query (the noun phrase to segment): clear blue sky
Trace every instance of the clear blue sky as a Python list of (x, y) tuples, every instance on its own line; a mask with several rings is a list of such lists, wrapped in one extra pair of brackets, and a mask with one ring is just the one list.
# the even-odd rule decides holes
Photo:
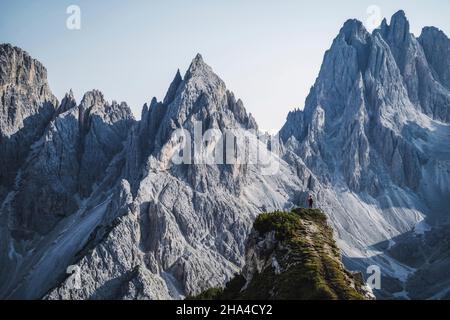
[[(243, 100), (248, 111), (252, 113), (262, 128), (268, 130), (277, 130), (282, 126), (288, 112), (296, 107), (303, 108), (304, 100), (318, 73), (324, 53), (344, 22), (349, 18), (367, 19), (366, 9), (373, 4), (378, 5), (383, 16), (389, 17), (399, 9), (405, 10), (414, 32), (417, 36), (424, 25), (435, 25), (450, 35), (450, 0), (411, 1), (401, 0), (286, 1), (242, 0), (166, 0), (162, 1), (74, 0), (0, 0), (0, 42), (9, 42), (26, 50), (46, 66), (52, 90), (59, 99), (72, 87), (78, 101), (85, 91), (95, 88), (103, 92), (108, 100), (127, 101), (138, 118), (143, 104), (155, 96), (161, 100), (177, 69), (183, 73), (197, 52), (201, 53), (206, 61), (224, 80), (230, 90)], [(76, 3), (81, 9), (81, 30), (73, 31), (66, 29), (66, 7)]]

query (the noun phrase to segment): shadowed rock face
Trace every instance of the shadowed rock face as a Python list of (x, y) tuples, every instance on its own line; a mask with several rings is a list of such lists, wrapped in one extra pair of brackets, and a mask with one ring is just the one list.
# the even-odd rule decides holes
[(448, 89), (450, 88), (450, 71), (449, 59), (442, 58), (450, 55), (450, 49), (449, 38), (440, 30), (434, 27), (427, 27), (423, 29), (419, 39), (418, 39), (423, 49), (429, 64), (432, 67), (435, 78), (441, 83)]
[(53, 115), (58, 105), (58, 101), (52, 94), (48, 86), (46, 69), (37, 61), (33, 59), (24, 51), (8, 44), (1, 44), (0, 49), (0, 200), (2, 200), (13, 184), (17, 171), (22, 164), (29, 151), (30, 145), (40, 137)]
[(132, 112), (126, 104), (108, 103), (103, 99), (103, 95), (97, 91), (87, 92), (77, 108), (71, 94), (67, 94), (56, 115), (47, 128), (42, 138), (36, 142), (24, 166), (16, 187), (14, 197), (10, 202), (10, 227), (13, 231), (13, 235), (28, 234), (36, 232), (42, 235), (48, 233), (60, 219), (73, 213), (78, 209), (80, 200), (89, 196), (94, 190), (105, 174), (106, 169), (114, 156), (122, 150), (122, 145), (133, 122)]

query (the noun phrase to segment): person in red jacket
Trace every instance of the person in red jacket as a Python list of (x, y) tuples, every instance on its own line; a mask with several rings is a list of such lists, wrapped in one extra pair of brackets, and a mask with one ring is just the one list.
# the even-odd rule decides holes
[(309, 208), (313, 208), (313, 205), (314, 201), (312, 195), (309, 195), (308, 200), (308, 202)]

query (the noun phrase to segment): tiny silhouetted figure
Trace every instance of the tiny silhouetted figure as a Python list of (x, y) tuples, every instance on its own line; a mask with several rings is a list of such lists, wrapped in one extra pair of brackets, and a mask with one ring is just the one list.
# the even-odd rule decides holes
[(314, 203), (312, 195), (309, 195), (308, 202), (309, 208), (313, 208), (313, 203)]

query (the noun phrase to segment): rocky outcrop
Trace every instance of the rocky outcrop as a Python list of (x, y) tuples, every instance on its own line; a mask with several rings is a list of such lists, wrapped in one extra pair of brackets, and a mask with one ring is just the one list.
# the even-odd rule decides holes
[(444, 32), (434, 27), (424, 27), (418, 40), (422, 47), (429, 65), (432, 69), (434, 78), (442, 84), (449, 90), (450, 85), (450, 68), (448, 56), (450, 55), (450, 50), (449, 39)]
[(32, 58), (24, 51), (8, 44), (0, 44), (0, 170), (0, 199), (2, 201), (13, 184), (18, 170), (23, 163), (28, 153), (31, 144), (39, 139), (45, 128), (50, 121), (58, 105), (58, 101), (50, 91), (47, 80), (47, 72), (43, 65)]
[(246, 248), (246, 262), (241, 275), (235, 277), (222, 289), (210, 289), (197, 296), (196, 299), (267, 300), (351, 300), (374, 299), (373, 294), (363, 281), (361, 274), (352, 274), (345, 270), (342, 264), (339, 251), (334, 241), (332, 229), (326, 224), (327, 217), (319, 210), (297, 209), (290, 212), (277, 212), (259, 215), (255, 221), (253, 230), (249, 237)]
[[(408, 100), (420, 110), (434, 119), (449, 123), (450, 117), (449, 110), (450, 108), (450, 99), (448, 96), (448, 80), (449, 54), (449, 39), (442, 33), (430, 31), (430, 28), (425, 28), (421, 36), (417, 39), (410, 33), (409, 24), (403, 11), (399, 11), (392, 18), (390, 25), (383, 23), (380, 32), (388, 45), (394, 57), (399, 70), (402, 75), (404, 85), (408, 92)], [(435, 51), (430, 52), (432, 46), (434, 46)], [(435, 70), (439, 64), (439, 72)]]

